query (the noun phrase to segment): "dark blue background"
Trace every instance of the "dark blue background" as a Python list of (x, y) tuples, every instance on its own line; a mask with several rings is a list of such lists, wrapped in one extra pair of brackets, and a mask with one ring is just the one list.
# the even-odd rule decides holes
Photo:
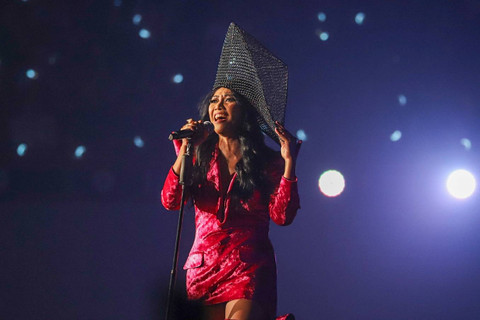
[[(480, 178), (480, 89), (480, 1), (235, 1), (32, 1), (4, 1), (0, 8), (0, 319), (162, 319), (175, 235), (176, 215), (165, 211), (159, 203), (159, 192), (175, 153), (166, 136), (196, 114), (196, 104), (212, 85), (224, 36), (231, 20), (246, 29), (289, 65), (290, 76), (286, 126), (293, 132), (303, 128), (308, 137), (301, 150), (297, 168), (302, 207), (293, 225), (285, 228), (272, 225), (271, 234), (278, 260), (279, 313), (294, 312), (298, 319), (478, 319), (480, 315), (480, 210), (477, 190), (468, 200), (456, 201), (445, 191), (445, 179), (452, 170), (464, 167)], [(318, 190), (318, 177), (323, 171), (334, 168), (344, 173), (347, 188), (338, 198), (325, 198)], [(193, 216), (191, 207), (186, 216), (179, 261), (182, 266), (193, 238)], [(88, 148), (83, 159), (75, 159), (73, 152), (80, 143)], [(15, 154), (19, 142), (29, 145), (24, 157)], [(137, 149), (132, 142), (135, 135), (143, 137), (146, 146)], [(28, 79), (24, 74), (30, 67), (38, 71), (38, 79)], [(358, 11), (367, 15), (362, 26), (353, 21)], [(142, 39), (137, 35), (142, 27), (151, 31), (150, 39)], [(389, 141), (394, 130), (402, 130), (402, 138), (396, 142)], [(468, 151), (459, 143), (462, 138), (469, 138), (473, 147)], [(176, 85), (171, 78), (180, 72), (185, 81)], [(316, 34), (328, 30), (330, 38), (322, 42)], [(139, 26), (131, 22), (135, 13), (143, 15)], [(184, 272), (179, 273), (178, 288), (184, 287)], [(319, 11), (327, 14), (325, 23), (316, 19)], [(398, 95), (406, 95), (407, 105), (399, 105)]]

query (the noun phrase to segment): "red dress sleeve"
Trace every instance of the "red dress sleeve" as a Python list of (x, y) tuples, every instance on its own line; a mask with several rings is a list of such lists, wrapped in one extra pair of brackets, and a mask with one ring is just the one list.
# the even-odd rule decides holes
[(168, 173), (163, 188), (161, 192), (161, 201), (164, 207), (168, 210), (179, 210), (181, 201), (182, 185), (179, 184), (179, 177), (173, 170), (173, 168), (171, 168)]
[[(161, 194), (161, 201), (164, 207), (168, 210), (179, 210), (181, 201), (182, 185), (179, 184), (179, 178), (178, 174), (173, 171), (173, 168), (170, 168), (162, 189)], [(175, 149), (176, 155), (178, 155), (182, 142), (179, 140), (173, 140), (174, 145)]]
[(273, 178), (278, 181), (274, 190), (270, 198), (269, 207), (269, 211), (270, 217), (276, 224), (284, 226), (291, 224), (296, 215), (297, 211), (300, 207), (297, 183), (297, 178), (294, 180), (290, 180), (283, 177), (283, 161), (278, 162), (274, 171)]

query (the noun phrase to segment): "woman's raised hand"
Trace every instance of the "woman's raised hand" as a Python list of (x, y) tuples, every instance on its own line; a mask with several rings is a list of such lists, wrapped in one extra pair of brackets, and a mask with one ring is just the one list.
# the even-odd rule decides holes
[(278, 135), (281, 146), (281, 154), (282, 158), (286, 161), (291, 161), (295, 162), (302, 144), (302, 140), (299, 140), (294, 136), (282, 125), (277, 121), (275, 123), (276, 126), (275, 131)]

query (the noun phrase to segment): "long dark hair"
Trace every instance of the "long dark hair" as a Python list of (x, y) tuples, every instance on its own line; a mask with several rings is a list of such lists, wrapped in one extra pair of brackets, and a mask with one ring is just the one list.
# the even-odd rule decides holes
[[(252, 196), (255, 189), (259, 189), (262, 195), (263, 200), (267, 200), (272, 191), (272, 186), (266, 174), (266, 166), (273, 158), (276, 153), (265, 144), (264, 136), (256, 120), (257, 114), (254, 107), (250, 104), (246, 98), (232, 90), (238, 104), (242, 109), (242, 117), (238, 130), (238, 134), (242, 156), (236, 165), (237, 177), (232, 189), (232, 197), (235, 199), (247, 200)], [(206, 181), (210, 163), (219, 139), (217, 134), (214, 131), (196, 150), (196, 160), (193, 171), (194, 183), (192, 192), (195, 196), (195, 187)], [(207, 94), (199, 105), (200, 118), (204, 121), (209, 120), (209, 105), (212, 97), (216, 90), (214, 90)]]

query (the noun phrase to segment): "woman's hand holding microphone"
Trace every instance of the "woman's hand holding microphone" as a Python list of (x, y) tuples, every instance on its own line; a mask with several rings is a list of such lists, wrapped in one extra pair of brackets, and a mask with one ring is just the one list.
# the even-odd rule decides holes
[(182, 147), (186, 147), (189, 141), (189, 139), (193, 146), (197, 146), (204, 142), (209, 135), (213, 130), (213, 125), (208, 121), (204, 121), (200, 120), (196, 121), (192, 119), (187, 119), (187, 123), (183, 126), (182, 125), (181, 131), (190, 131), (193, 133), (188, 134), (189, 138), (182, 138)]
[(199, 145), (204, 142), (213, 130), (213, 124), (208, 121), (204, 121), (200, 120), (196, 121), (192, 119), (187, 119), (187, 123), (181, 127), (180, 131), (172, 133), (170, 136), (170, 139), (182, 139), (182, 145), (180, 148), (177, 159), (173, 165), (173, 169), (175, 173), (179, 173), (181, 168), (181, 162), (182, 158), (186, 151), (187, 146), (189, 142), (195, 147)]

